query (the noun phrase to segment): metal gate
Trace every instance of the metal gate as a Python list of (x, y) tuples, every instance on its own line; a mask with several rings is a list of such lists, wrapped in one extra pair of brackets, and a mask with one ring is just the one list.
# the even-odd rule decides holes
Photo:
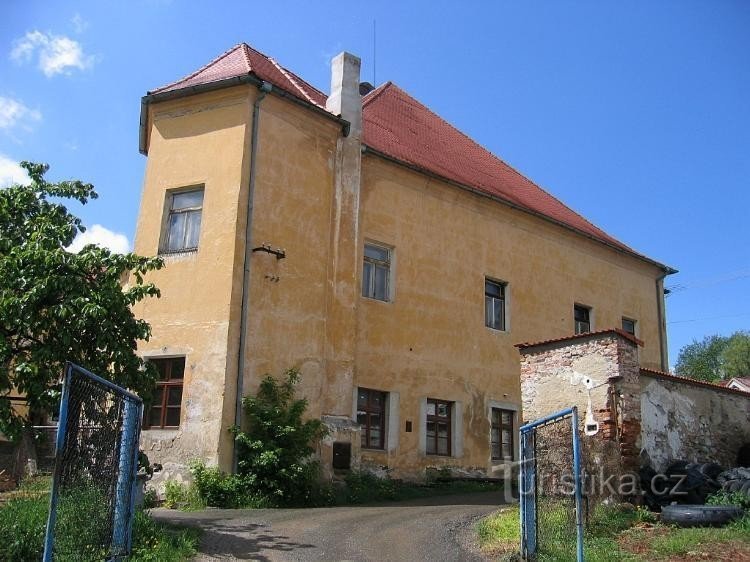
[(574, 560), (583, 561), (583, 515), (581, 453), (578, 429), (578, 414), (575, 406), (524, 425), (520, 429), (521, 441), (520, 504), (521, 530), (521, 554), (526, 559), (546, 558), (556, 560)]
[(133, 394), (75, 365), (67, 363), (62, 393), (57, 438), (55, 465), (45, 541), (44, 560), (63, 559), (86, 560), (112, 560), (124, 557), (130, 553), (132, 525), (134, 515), (135, 489), (138, 460), (140, 428), (143, 410), (142, 400)]

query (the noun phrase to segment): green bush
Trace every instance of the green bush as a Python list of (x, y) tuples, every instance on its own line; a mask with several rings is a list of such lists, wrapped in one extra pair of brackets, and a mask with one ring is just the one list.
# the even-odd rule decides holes
[(737, 506), (746, 509), (750, 509), (750, 496), (740, 491), (730, 492), (722, 490), (709, 496), (705, 502), (709, 505), (718, 505)]
[(172, 509), (177, 508), (192, 510), (203, 508), (207, 505), (200, 497), (195, 487), (184, 484), (180, 482), (170, 480), (166, 482), (165, 489), (165, 494), (164, 507)]
[(306, 400), (295, 398), (295, 387), (300, 377), (299, 370), (290, 369), (285, 372), (283, 381), (278, 381), (269, 375), (263, 379), (256, 396), (246, 396), (243, 401), (247, 429), (232, 428), (238, 449), (238, 480), (255, 500), (272, 505), (319, 505), (330, 500), (330, 493), (320, 485), (320, 467), (318, 462), (312, 458), (315, 443), (328, 433), (320, 420), (314, 419), (302, 420), (308, 404)]

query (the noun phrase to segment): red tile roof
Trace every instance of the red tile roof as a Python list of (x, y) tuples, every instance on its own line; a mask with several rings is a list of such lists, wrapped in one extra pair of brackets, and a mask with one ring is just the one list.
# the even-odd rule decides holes
[(613, 328), (590, 332), (570, 335), (562, 337), (535, 342), (527, 342), (515, 344), (519, 350), (551, 344), (570, 341), (578, 339), (583, 339), (591, 337), (597, 337), (603, 335), (616, 335), (625, 339), (636, 345), (643, 346), (644, 342), (627, 332), (618, 328)]
[(600, 240), (631, 252), (631, 249), (591, 223), (440, 117), (395, 85), (388, 82), (366, 96), (363, 103), (363, 139), (365, 144), (386, 155), (458, 183), (502, 199), (530, 211), (541, 214)]
[[(586, 235), (651, 262), (648, 258), (637, 253), (590, 222), (454, 127), (395, 85), (389, 82), (368, 93), (363, 99), (363, 141), (366, 146), (387, 157), (477, 191), (552, 220)], [(177, 81), (149, 92), (149, 94), (159, 94), (251, 74), (276, 86), (298, 98), (324, 109), (327, 96), (269, 57), (242, 42), (195, 72)]]
[(295, 74), (282, 66), (272, 58), (254, 49), (244, 42), (235, 46), (198, 70), (179, 80), (148, 92), (154, 94), (167, 92), (250, 74), (255, 76), (285, 90), (296, 97), (325, 109), (327, 96)]
[(728, 387), (721, 384), (713, 383), (689, 378), (682, 376), (646, 368), (640, 368), (640, 374), (672, 381), (715, 390), (738, 394), (743, 396), (750, 397), (750, 393), (742, 390)]

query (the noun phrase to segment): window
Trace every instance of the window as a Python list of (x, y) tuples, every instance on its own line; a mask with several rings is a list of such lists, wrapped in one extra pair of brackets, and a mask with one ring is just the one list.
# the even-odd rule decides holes
[(591, 331), (590, 313), (591, 309), (588, 307), (581, 305), (574, 305), (574, 318), (575, 324), (574, 326), (576, 334), (587, 333)]
[(185, 364), (185, 357), (175, 357), (177, 358), (148, 359), (157, 367), (158, 377), (150, 407), (146, 411), (144, 426), (152, 428), (164, 428), (179, 427), (180, 423), (181, 405)]
[(449, 456), (451, 455), (451, 420), (452, 402), (433, 399), (427, 399), (427, 405), (426, 428), (426, 450), (427, 454)]
[(386, 393), (380, 391), (363, 388), (358, 388), (357, 411), (357, 421), (361, 427), (361, 448), (380, 449), (384, 449), (385, 443), (385, 417)]
[(362, 283), (362, 296), (383, 301), (389, 301), (390, 282), (391, 250), (385, 247), (372, 244), (365, 244)]
[(201, 222), (204, 190), (201, 188), (196, 190), (174, 192), (169, 194), (169, 209), (163, 246), (163, 251), (167, 253), (195, 250), (198, 246)]
[(485, 279), (485, 325), (490, 328), (503, 331), (506, 329), (505, 309), (506, 295), (505, 297), (506, 288), (506, 284), (488, 279)]
[(625, 317), (623, 317), (622, 320), (622, 330), (634, 336), (635, 336), (636, 332), (636, 321)]
[(513, 424), (514, 412), (510, 410), (496, 408), (492, 408), (491, 413), (491, 454), (493, 460), (514, 460), (514, 435)]

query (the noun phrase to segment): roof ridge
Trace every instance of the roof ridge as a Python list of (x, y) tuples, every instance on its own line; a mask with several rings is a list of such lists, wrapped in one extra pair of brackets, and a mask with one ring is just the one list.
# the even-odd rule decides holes
[(460, 129), (438, 114), (425, 104), (394, 83), (389, 81), (387, 84), (393, 87), (418, 104), (431, 114), (449, 126), (475, 146), (489, 154), (498, 161), (510, 171), (522, 179), (527, 181), (552, 198), (561, 205), (570, 211), (586, 223), (598, 231), (606, 238), (622, 246), (635, 253), (638, 253), (627, 245), (610, 235), (601, 228), (573, 209), (567, 204), (534, 181), (520, 172), (502, 158), (478, 142)]
[(273, 57), (268, 57), (268, 59), (291, 83), (306, 99), (312, 103), (314, 103), (311, 98), (283, 66), (281, 66)]
[[(166, 89), (193, 78), (202, 72), (208, 69), (241, 47), (250, 48), (246, 43), (242, 42), (235, 45), (195, 71), (181, 78), (162, 86), (148, 92), (149, 95)], [(248, 74), (251, 70), (251, 66), (247, 54), (243, 51), (248, 68)]]
[(378, 97), (390, 87), (394, 86), (398, 88), (393, 82), (389, 80), (366, 94), (363, 98), (362, 104), (363, 108), (374, 100)]
[(319, 107), (320, 106), (299, 83), (300, 78), (290, 71), (281, 65), (273, 57), (267, 57), (270, 62), (275, 66), (304, 97), (309, 102)]

